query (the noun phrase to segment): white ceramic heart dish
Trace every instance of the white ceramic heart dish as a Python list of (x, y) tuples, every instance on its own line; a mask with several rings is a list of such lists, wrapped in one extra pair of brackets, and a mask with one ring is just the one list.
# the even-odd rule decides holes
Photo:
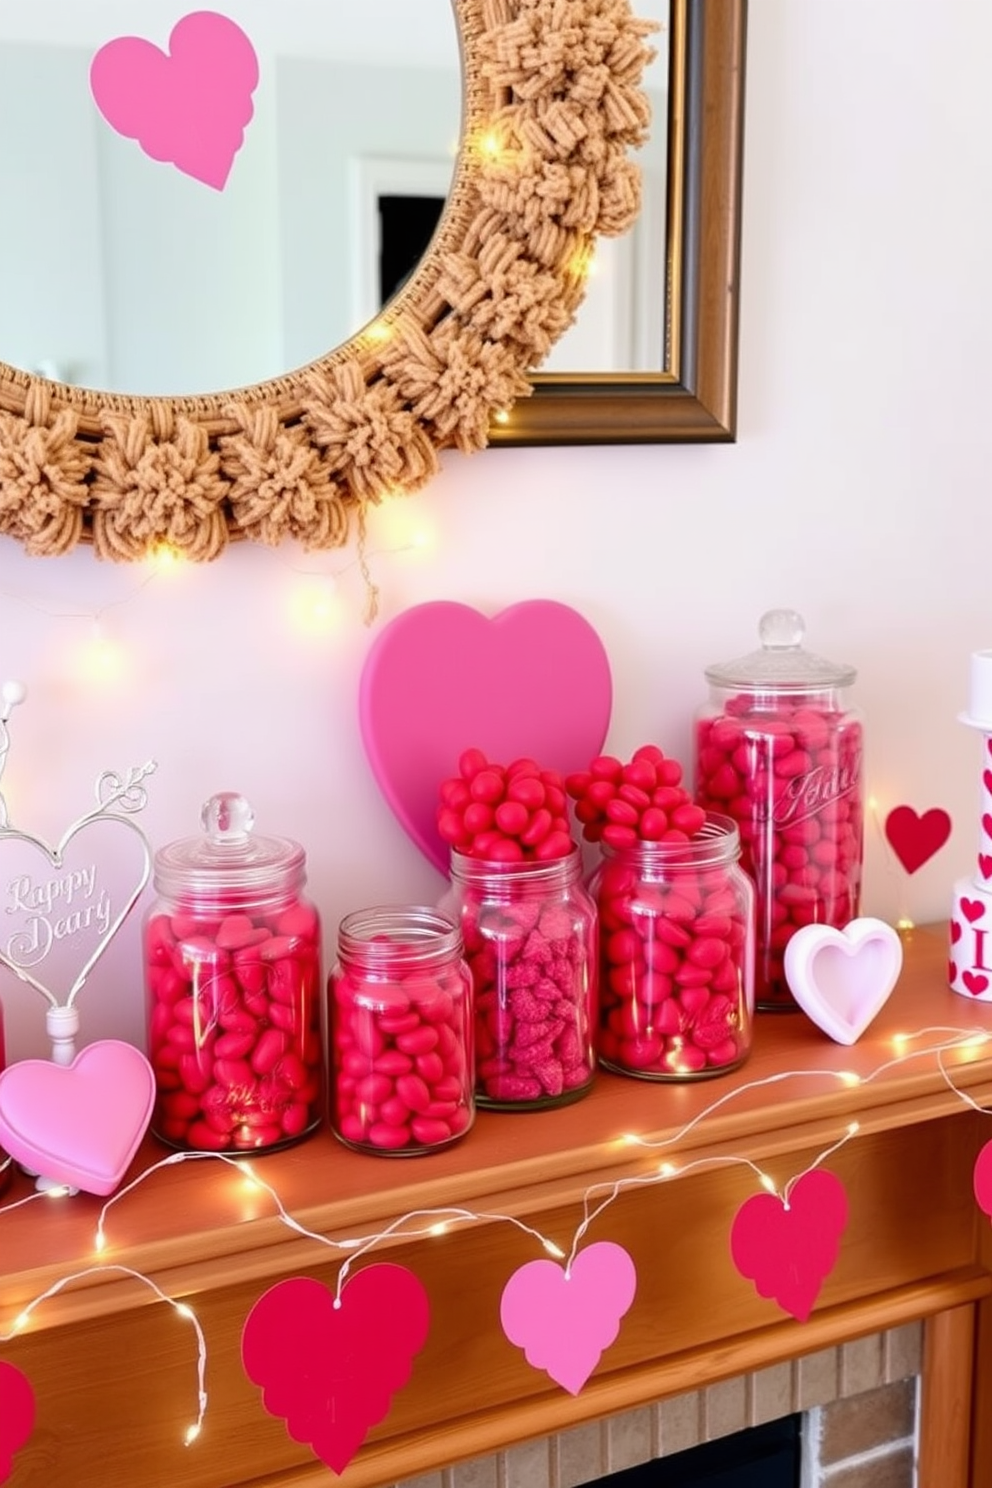
[(883, 1007), (897, 982), (903, 959), (902, 944), (896, 931), (882, 920), (866, 917), (853, 920), (842, 930), (814, 923), (799, 929), (786, 946), (784, 962), (786, 980), (795, 1000), (807, 1015), (824, 1033), (839, 1043), (850, 1045), (858, 1040)]

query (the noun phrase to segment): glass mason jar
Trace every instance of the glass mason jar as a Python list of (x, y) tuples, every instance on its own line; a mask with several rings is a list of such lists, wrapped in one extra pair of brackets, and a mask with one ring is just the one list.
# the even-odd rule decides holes
[(329, 1022), (331, 1046), (330, 1120), (333, 1131), (345, 1145), (362, 1152), (403, 1156), (422, 1154), (448, 1145), (470, 1129), (474, 1118), (471, 976), (465, 962), (460, 931), (450, 919), (430, 907), (377, 907), (348, 915), (340, 922), (337, 960), (329, 979)]
[(644, 842), (621, 850), (601, 844), (602, 859), (591, 875), (590, 889), (598, 906), (601, 945), (600, 1006), (597, 1046), (601, 1065), (616, 1072), (656, 1080), (684, 1080), (718, 1075), (741, 1065), (751, 1047), (754, 1004), (754, 888), (739, 865), (740, 841), (736, 824), (726, 816), (709, 812), (702, 829), (688, 842)]
[(451, 852), (451, 885), (441, 907), (459, 922), (473, 982), (475, 1015), (475, 1085), (477, 1105), (497, 1110), (536, 1110), (572, 1102), (590, 1092), (595, 1072), (594, 1038), (598, 963), (598, 930), (595, 906), (581, 879), (581, 854), (576, 847), (566, 858), (505, 863), (482, 860)]
[[(12, 1158), (0, 1147), (0, 1195), (4, 1192), (11, 1179), (14, 1165)], [(6, 1066), (3, 1008), (0, 1004), (0, 1073), (2, 1073)]]
[(862, 722), (845, 697), (856, 671), (813, 655), (803, 648), (804, 621), (792, 610), (769, 611), (760, 622), (761, 649), (739, 660), (706, 669), (711, 697), (696, 717), (695, 800), (706, 809), (727, 813), (739, 824), (743, 866), (753, 879), (757, 889), (756, 998), (759, 1010), (792, 1010), (797, 1006), (786, 983), (783, 966), (785, 946), (799, 927), (815, 922), (841, 929), (859, 913), (863, 852)]
[(252, 835), (253, 812), (244, 797), (227, 791), (211, 797), (201, 812), (204, 836), (181, 839), (156, 852), (153, 882), (159, 897), (145, 916), (143, 932), (149, 1052), (158, 1091), (150, 1129), (160, 1140), (178, 1149), (259, 1153), (280, 1148), (307, 1136), (320, 1123), (323, 1095), (323, 1056), (320, 1023), (320, 920), (314, 905), (304, 895), (306, 854), (290, 839)]

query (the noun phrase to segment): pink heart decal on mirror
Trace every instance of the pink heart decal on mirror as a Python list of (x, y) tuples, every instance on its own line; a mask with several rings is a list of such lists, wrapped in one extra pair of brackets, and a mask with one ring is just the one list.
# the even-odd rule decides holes
[(838, 1043), (852, 1045), (875, 1018), (895, 987), (903, 962), (902, 944), (896, 930), (881, 920), (866, 917), (853, 920), (842, 931), (818, 923), (799, 928), (786, 947), (784, 965), (786, 980), (796, 1001), (814, 1023)]
[(294, 1278), (276, 1284), (260, 1297), (249, 1314), (242, 1331), (242, 1362), (248, 1378), (261, 1389), (264, 1408), (269, 1414), (284, 1420), (291, 1439), (310, 1446), (316, 1456), (336, 1473), (342, 1474), (372, 1427), (385, 1418), (393, 1395), (409, 1381), (415, 1355), (424, 1347), (429, 1331), (429, 1302), (423, 1285), (409, 1269), (392, 1264), (374, 1264), (357, 1273), (341, 1289), (340, 1306), (325, 1285), (311, 1278)]
[(119, 1185), (148, 1127), (155, 1099), (155, 1079), (150, 1063), (137, 1048), (118, 1040), (102, 1040), (85, 1047), (67, 1067), (44, 1060), (21, 1060), (0, 1073), (0, 1145), (25, 1167), (59, 1183), (97, 1195), (108, 1195)]
[(920, 815), (909, 805), (900, 805), (889, 812), (884, 824), (885, 836), (906, 872), (912, 874), (930, 860), (949, 838), (951, 831), (951, 819), (947, 812), (939, 808), (933, 808)]
[(730, 1243), (733, 1262), (742, 1277), (753, 1282), (759, 1295), (772, 1300), (802, 1323), (808, 1319), (823, 1283), (837, 1261), (841, 1236), (848, 1222), (847, 1194), (840, 1180), (826, 1169), (816, 1169), (802, 1175), (790, 1189), (787, 1205), (778, 1194), (764, 1193), (752, 1196), (741, 1205), (732, 1224)]
[(0, 1483), (6, 1482), (13, 1470), (13, 1457), (29, 1440), (34, 1428), (36, 1410), (34, 1392), (28, 1379), (19, 1369), (5, 1361), (0, 1361)]
[(604, 747), (612, 705), (612, 678), (604, 645), (591, 625), (573, 609), (555, 601), (535, 600), (518, 603), (490, 619), (467, 605), (442, 600), (415, 607), (392, 620), (373, 644), (361, 673), (359, 712), (363, 743), (376, 781), (400, 824), (429, 860), (446, 875), (451, 852), (436, 830), (439, 784), (457, 771), (458, 756), (469, 746), (504, 764), (524, 754), (563, 774), (584, 768)]
[(253, 111), (252, 95), (259, 81), (258, 59), (249, 37), (228, 17), (208, 10), (187, 14), (172, 29), (167, 54), (147, 40), (131, 36), (119, 37), (105, 44), (93, 57), (90, 73), (91, 90), (99, 111), (117, 133), (137, 141), (143, 152), (155, 161), (172, 163), (180, 171), (219, 191), (223, 190)]
[(568, 1271), (554, 1261), (541, 1259), (523, 1265), (511, 1276), (502, 1293), (500, 1315), (502, 1328), (510, 1342), (524, 1349), (528, 1364), (543, 1370), (572, 1395), (577, 1395), (618, 1333), (621, 1319), (630, 1308), (636, 1291), (636, 1270), (628, 1252), (613, 1242), (598, 1242), (579, 1252)]

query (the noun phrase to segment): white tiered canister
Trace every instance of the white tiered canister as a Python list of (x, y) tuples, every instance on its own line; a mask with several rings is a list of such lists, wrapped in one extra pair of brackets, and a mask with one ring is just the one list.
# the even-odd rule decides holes
[(961, 721), (981, 734), (983, 742), (980, 790), (979, 829), (979, 846), (974, 874), (955, 881), (950, 926), (949, 978), (951, 989), (975, 1001), (992, 1002), (992, 649), (971, 653), (968, 710), (959, 715)]

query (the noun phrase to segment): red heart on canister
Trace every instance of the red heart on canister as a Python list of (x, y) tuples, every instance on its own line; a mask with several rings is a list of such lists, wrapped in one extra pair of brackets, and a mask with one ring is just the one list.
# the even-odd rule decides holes
[(28, 1441), (33, 1431), (36, 1407), (32, 1386), (24, 1374), (13, 1365), (5, 1361), (0, 1361), (0, 1483), (6, 1482), (13, 1469), (13, 1457)]
[(961, 903), (961, 908), (963, 913), (968, 921), (972, 924), (983, 917), (985, 910), (985, 905), (980, 901), (962, 898)]
[(777, 1194), (764, 1193), (752, 1196), (742, 1204), (733, 1221), (730, 1242), (733, 1264), (744, 1278), (752, 1281), (760, 1296), (774, 1299), (778, 1305), (802, 1322), (807, 1321), (824, 1280), (837, 1261), (840, 1239), (848, 1218), (848, 1200), (841, 1180), (825, 1169), (815, 1169), (801, 1176), (791, 1189), (787, 1205)]
[(479, 747), (490, 759), (504, 764), (526, 755), (563, 774), (583, 768), (603, 749), (612, 707), (612, 678), (604, 645), (588, 621), (568, 606), (549, 600), (531, 600), (510, 607), (491, 619), (463, 603), (437, 601), (414, 607), (394, 619), (374, 642), (361, 673), (359, 713), (364, 748), (379, 787), (405, 831), (442, 873), (447, 873), (451, 851), (436, 829), (439, 784), (456, 771), (459, 755), (468, 747)]
[(987, 879), (992, 878), (992, 855), (978, 854), (978, 863), (983, 878)]
[(979, 996), (988, 989), (989, 983), (987, 976), (966, 969), (962, 975), (962, 981), (967, 991), (974, 996)]
[(942, 808), (933, 808), (920, 815), (909, 805), (894, 807), (885, 820), (885, 835), (904, 869), (911, 874), (924, 865), (948, 840), (951, 830), (951, 818)]
[(414, 1357), (425, 1344), (429, 1329), (429, 1305), (426, 1291), (412, 1271), (390, 1263), (366, 1267), (342, 1287), (339, 1305), (325, 1284), (309, 1278), (293, 1278), (274, 1285), (257, 1301), (248, 1316), (242, 1334), (242, 1362), (248, 1378), (262, 1389), (263, 1406), (269, 1414), (284, 1419), (291, 1439), (310, 1446), (318, 1458), (340, 1475), (362, 1444), (369, 1430), (386, 1416), (393, 1394), (408, 1382)]

